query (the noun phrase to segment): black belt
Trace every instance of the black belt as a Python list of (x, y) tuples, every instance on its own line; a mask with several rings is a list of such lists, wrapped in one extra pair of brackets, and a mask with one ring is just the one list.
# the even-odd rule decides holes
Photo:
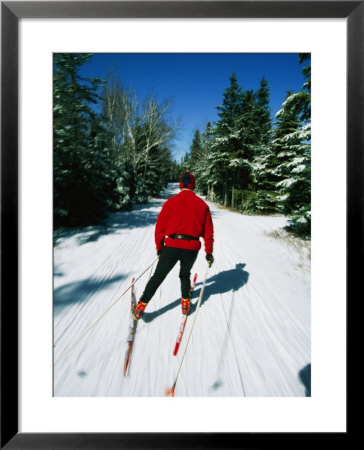
[(181, 234), (174, 234), (169, 236), (170, 238), (175, 239), (192, 240), (200, 240), (198, 239), (200, 238), (187, 235)]

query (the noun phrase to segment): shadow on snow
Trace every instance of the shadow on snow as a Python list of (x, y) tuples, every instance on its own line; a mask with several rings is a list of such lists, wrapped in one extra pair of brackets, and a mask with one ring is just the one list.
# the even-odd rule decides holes
[[(236, 292), (248, 282), (249, 274), (248, 272), (244, 270), (245, 264), (239, 263), (241, 264), (236, 264), (235, 268), (221, 272), (207, 279), (202, 300), (201, 301), (201, 306), (208, 301), (210, 297), (216, 294), (223, 294), (231, 291)], [(158, 310), (150, 313), (145, 312), (142, 318), (144, 322), (148, 323), (172, 309), (176, 307), (181, 307), (181, 301), (179, 297), (178, 299)], [(201, 293), (202, 281), (196, 284), (192, 299), (197, 299)], [(197, 302), (191, 304), (191, 315), (195, 312), (197, 306)]]
[(307, 364), (299, 373), (299, 378), (305, 388), (305, 396), (307, 397), (311, 397), (311, 364)]
[(54, 246), (57, 247), (62, 245), (62, 240), (75, 236), (79, 245), (85, 244), (91, 242), (95, 242), (102, 237), (107, 235), (114, 234), (122, 230), (127, 230), (154, 225), (159, 213), (159, 207), (163, 204), (155, 202), (147, 206), (141, 205), (128, 212), (120, 212), (111, 214), (104, 222), (99, 224), (85, 227), (69, 228), (63, 228), (54, 231)]
[(97, 291), (105, 288), (112, 284), (120, 281), (126, 278), (124, 275), (118, 275), (106, 280), (96, 280), (91, 278), (81, 281), (70, 283), (59, 287), (54, 290), (53, 305), (54, 303), (54, 313), (57, 313), (62, 308), (76, 303), (80, 303), (86, 300)]

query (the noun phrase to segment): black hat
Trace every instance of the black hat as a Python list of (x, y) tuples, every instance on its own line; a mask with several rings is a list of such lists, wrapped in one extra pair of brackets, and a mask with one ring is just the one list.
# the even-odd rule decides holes
[(183, 172), (180, 178), (180, 181), (179, 185), (180, 189), (186, 188), (189, 189), (194, 190), (195, 188), (195, 181), (194, 176), (191, 172), (187, 171)]

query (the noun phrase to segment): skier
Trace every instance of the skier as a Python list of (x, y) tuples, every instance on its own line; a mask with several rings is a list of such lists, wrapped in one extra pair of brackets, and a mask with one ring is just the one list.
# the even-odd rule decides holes
[(212, 219), (208, 205), (193, 192), (195, 188), (195, 180), (192, 172), (186, 171), (181, 174), (179, 186), (181, 190), (178, 194), (170, 198), (163, 204), (162, 209), (157, 219), (155, 230), (155, 240), (157, 252), (159, 259), (155, 272), (148, 282), (142, 295), (133, 312), (135, 320), (139, 320), (142, 316), (147, 305), (162, 282), (178, 261), (180, 261), (180, 270), (179, 274), (181, 285), (182, 299), (181, 297), (182, 314), (188, 315), (190, 308), (190, 272), (201, 247), (200, 236), (204, 239), (206, 258), (210, 266), (213, 262), (213, 244), (214, 240)]

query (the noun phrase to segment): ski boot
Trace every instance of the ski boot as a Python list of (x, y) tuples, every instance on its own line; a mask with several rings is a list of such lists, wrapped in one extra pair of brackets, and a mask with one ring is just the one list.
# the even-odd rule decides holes
[(148, 303), (145, 303), (140, 300), (139, 301), (136, 306), (133, 312), (133, 316), (135, 320), (138, 320), (143, 316), (145, 308), (146, 308), (147, 304)]
[(182, 314), (184, 315), (188, 315), (190, 311), (190, 307), (191, 299), (189, 298), (186, 299), (182, 298), (181, 297)]

